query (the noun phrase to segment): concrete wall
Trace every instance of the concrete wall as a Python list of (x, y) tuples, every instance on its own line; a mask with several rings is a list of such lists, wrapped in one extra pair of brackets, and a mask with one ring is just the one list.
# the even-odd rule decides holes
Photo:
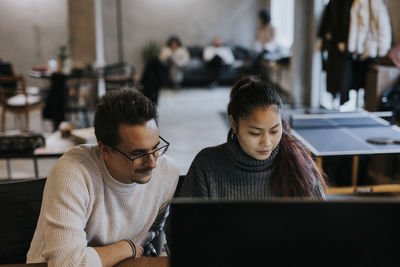
[(5, 60), (10, 61), (14, 63), (15, 71), (21, 74), (26, 74), (29, 68), (35, 65), (44, 64), (48, 59), (57, 57), (60, 45), (68, 45), (67, 1), (68, 0), (0, 0), (0, 57)]
[[(122, 7), (125, 60), (136, 64), (138, 75), (142, 69), (141, 50), (151, 39), (162, 45), (170, 34), (178, 34), (186, 45), (205, 45), (218, 35), (225, 41), (252, 47), (257, 21), (256, 13), (260, 8), (269, 4), (269, 0), (249, 0), (245, 1), (237, 0), (200, 0), (122, 0)], [(0, 57), (14, 63), (16, 72), (25, 74), (32, 65), (44, 64), (48, 59), (57, 57), (59, 46), (69, 44), (69, 23), (68, 8), (68, 2), (77, 0), (0, 0)], [(107, 64), (116, 62), (118, 57), (115, 1), (103, 0), (103, 15), (105, 55)], [(400, 1), (392, 0), (386, 0), (391, 19), (393, 34), (393, 44), (400, 44), (400, 18), (396, 13), (400, 8)], [(90, 44), (87, 48), (87, 55), (92, 58), (95, 47), (91, 47), (93, 43), (93, 33), (90, 33)], [(93, 11), (91, 7), (88, 11), (91, 15)], [(86, 53), (81, 50), (79, 54)], [(84, 32), (79, 36), (85, 36)]]
[[(137, 0), (133, 1), (127, 0), (122, 0), (122, 9), (124, 48), (124, 60), (135, 64), (139, 74), (142, 69), (141, 49), (152, 39), (160, 45), (164, 44), (169, 35), (178, 34), (185, 45), (205, 45), (211, 42), (215, 36), (219, 36), (224, 41), (251, 47), (253, 43), (257, 24), (257, 10), (268, 3), (264, 0), (201, 0)], [(103, 1), (103, 14), (105, 58), (107, 63), (112, 63), (118, 60), (116, 13), (116, 6), (115, 1)]]

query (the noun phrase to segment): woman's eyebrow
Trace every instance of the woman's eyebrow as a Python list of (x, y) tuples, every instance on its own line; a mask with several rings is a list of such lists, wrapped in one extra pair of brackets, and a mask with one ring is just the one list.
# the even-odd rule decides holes
[(251, 125), (247, 126), (250, 128), (254, 128), (253, 129), (262, 131), (264, 129)]
[(273, 129), (279, 126), (279, 121), (276, 125), (271, 128), (272, 129)]

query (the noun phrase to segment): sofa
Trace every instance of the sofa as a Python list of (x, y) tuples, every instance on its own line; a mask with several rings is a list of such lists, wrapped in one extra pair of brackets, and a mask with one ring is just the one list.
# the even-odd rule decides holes
[[(190, 46), (187, 47), (190, 54), (190, 61), (183, 69), (183, 80), (181, 83), (181, 87), (202, 86), (207, 86), (214, 82), (214, 76), (211, 69), (203, 59), (203, 47), (199, 46)], [(255, 57), (252, 51), (241, 46), (235, 45), (230, 46), (235, 57), (235, 62), (231, 65), (223, 66), (220, 74), (219, 85), (231, 85), (243, 76), (250, 73), (252, 68), (254, 59)]]

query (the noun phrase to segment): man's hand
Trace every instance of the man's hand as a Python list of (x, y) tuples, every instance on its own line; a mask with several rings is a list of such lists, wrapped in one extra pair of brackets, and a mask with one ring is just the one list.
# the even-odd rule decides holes
[(132, 240), (132, 241), (134, 244), (136, 248), (136, 258), (138, 258), (142, 257), (142, 256), (144, 252), (144, 250), (142, 246)]
[[(113, 266), (119, 262), (128, 258), (132, 257), (133, 253), (132, 247), (130, 245), (126, 240), (122, 240), (115, 243), (106, 246), (100, 247), (93, 247), (98, 254), (101, 260), (103, 267)], [(134, 243), (136, 250), (136, 257), (134, 258), (139, 258), (143, 256), (144, 251), (143, 247), (137, 243), (132, 241)]]

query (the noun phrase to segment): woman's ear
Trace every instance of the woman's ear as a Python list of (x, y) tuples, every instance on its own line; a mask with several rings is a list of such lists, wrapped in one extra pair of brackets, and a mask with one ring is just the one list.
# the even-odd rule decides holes
[(237, 126), (235, 121), (234, 120), (232, 115), (229, 115), (229, 118), (231, 125), (233, 133), (236, 133), (237, 131)]

